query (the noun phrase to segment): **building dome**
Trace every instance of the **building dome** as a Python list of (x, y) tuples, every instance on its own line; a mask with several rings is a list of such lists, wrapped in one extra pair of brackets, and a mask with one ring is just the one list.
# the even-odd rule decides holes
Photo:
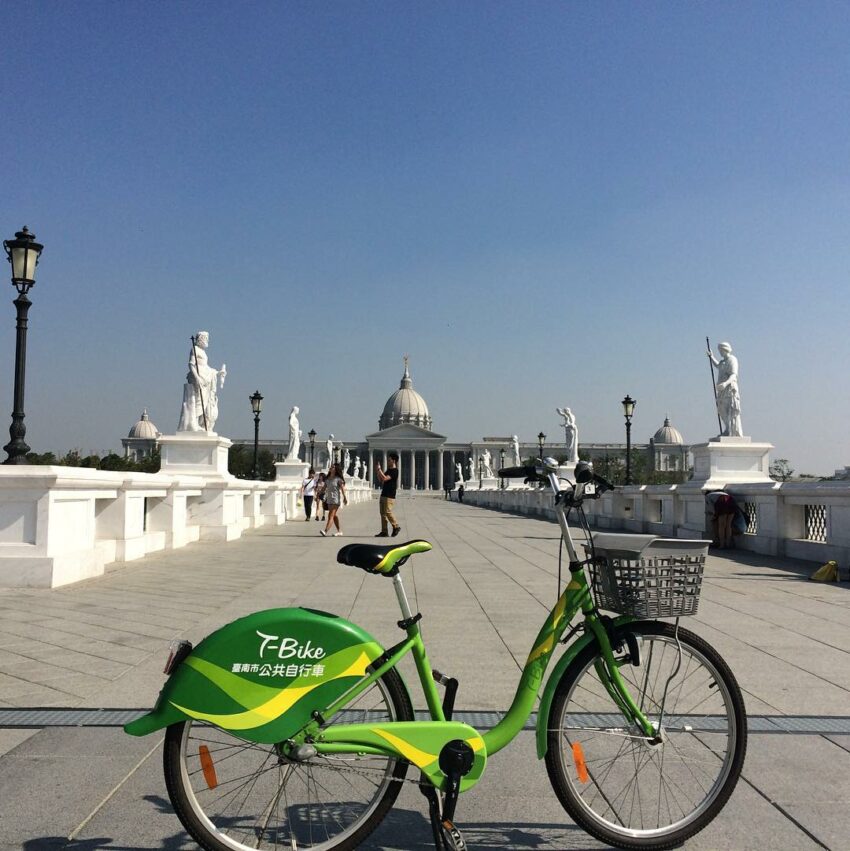
[(680, 432), (670, 424), (669, 418), (665, 418), (664, 425), (657, 430), (653, 438), (653, 443), (658, 444), (673, 444), (684, 445), (684, 440)]
[(402, 423), (410, 423), (431, 430), (432, 420), (426, 403), (422, 396), (414, 390), (408, 367), (408, 358), (404, 357), (404, 373), (400, 383), (400, 387), (388, 399), (379, 420), (379, 430), (383, 430)]
[(133, 426), (128, 435), (128, 438), (154, 440), (158, 437), (159, 432), (155, 425), (150, 420), (146, 408), (142, 413), (140, 420)]

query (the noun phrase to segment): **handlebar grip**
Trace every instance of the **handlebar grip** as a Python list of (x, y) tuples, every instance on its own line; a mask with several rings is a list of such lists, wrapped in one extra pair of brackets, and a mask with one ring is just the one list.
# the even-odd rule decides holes
[(512, 478), (527, 478), (536, 476), (536, 470), (534, 466), (522, 466), (520, 467), (509, 467), (503, 468), (498, 471), (498, 475), (501, 477)]
[(602, 477), (597, 474), (594, 474), (594, 479), (600, 486), (606, 490), (612, 491), (616, 489), (615, 486)]

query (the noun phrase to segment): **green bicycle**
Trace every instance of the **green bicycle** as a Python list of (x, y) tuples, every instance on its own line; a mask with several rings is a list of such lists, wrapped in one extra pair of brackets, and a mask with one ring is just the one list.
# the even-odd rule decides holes
[[(538, 700), (536, 739), (538, 758), (544, 758), (554, 791), (572, 819), (599, 840), (621, 848), (664, 849), (675, 847), (705, 827), (722, 809), (737, 783), (746, 752), (747, 719), (739, 687), (724, 660), (703, 639), (679, 626), (679, 616), (695, 613), (707, 543), (654, 539), (638, 553), (616, 549), (613, 535), (596, 548), (581, 506), (611, 486), (580, 461), (572, 483), (562, 490), (554, 459), (544, 459), (537, 466), (503, 470), (502, 475), (522, 476), (550, 486), (569, 561), (569, 580), (534, 641), (509, 710), (494, 728), (482, 732), (452, 718), (457, 681), (432, 671), (418, 625), (422, 615), (411, 611), (399, 570), (412, 555), (432, 549), (421, 539), (390, 547), (354, 543), (340, 549), (337, 561), (392, 580), (401, 610), (404, 639), (387, 650), (357, 625), (328, 613), (300, 608), (267, 610), (239, 619), (209, 635), (196, 647), (179, 641), (165, 667), (169, 676), (152, 711), (127, 725), (126, 732), (141, 736), (166, 727), (163, 770), (170, 799), (187, 832), (207, 851), (268, 849), (355, 850), (388, 814), (404, 781), (416, 784), (427, 798), (436, 849), (458, 851), (467, 847), (454, 819), (459, 795), (479, 782), (488, 761), (522, 731)], [(411, 652), (428, 709), (428, 720), (415, 720), (409, 693), (396, 665)], [(587, 559), (579, 559), (568, 522), (572, 511), (586, 536)], [(559, 644), (567, 646), (544, 685), (545, 673)], [(600, 607), (620, 613), (613, 618), (600, 612)], [(644, 618), (673, 617), (673, 623)]]

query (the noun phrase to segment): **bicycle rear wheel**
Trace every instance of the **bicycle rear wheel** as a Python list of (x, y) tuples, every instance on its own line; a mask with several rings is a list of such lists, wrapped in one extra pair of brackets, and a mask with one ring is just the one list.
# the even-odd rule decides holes
[[(285, 758), (276, 746), (253, 743), (209, 724), (187, 721), (171, 725), (167, 730), (164, 753), (164, 772), (169, 795), (178, 817), (192, 837), (207, 851), (256, 851), (260, 849), (309, 849), (313, 851), (352, 851), (375, 829), (395, 802), (407, 772), (407, 761), (367, 754), (318, 755), (300, 763)], [(398, 673), (392, 668), (334, 719), (334, 724), (414, 720), (409, 696)]]
[(661, 726), (660, 743), (652, 744), (636, 726), (628, 727), (598, 675), (601, 656), (595, 643), (581, 652), (564, 673), (556, 689), (548, 721), (547, 771), (559, 800), (576, 823), (600, 840), (621, 848), (664, 849), (675, 847), (705, 827), (722, 809), (737, 783), (746, 753), (746, 715), (740, 690), (731, 671), (716, 651), (691, 631), (663, 622), (638, 622), (621, 628), (615, 639), (629, 631), (637, 637), (640, 650), (640, 665), (627, 661), (618, 668), (634, 699), (653, 724)]

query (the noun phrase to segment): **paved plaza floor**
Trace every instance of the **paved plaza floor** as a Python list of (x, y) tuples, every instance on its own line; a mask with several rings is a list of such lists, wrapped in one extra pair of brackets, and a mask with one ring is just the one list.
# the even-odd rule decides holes
[[(176, 636), (196, 641), (231, 619), (265, 607), (301, 605), (332, 611), (358, 622), (387, 646), (399, 640), (397, 604), (389, 581), (335, 563), (336, 550), (345, 543), (369, 539), (377, 529), (377, 502), (343, 509), (344, 538), (320, 538), (318, 522), (291, 521), (281, 527), (255, 530), (231, 544), (198, 544), (117, 567), (104, 577), (58, 590), (0, 590), (0, 719), (16, 715), (3, 710), (25, 707), (149, 707), (160, 689), (168, 642)], [(850, 586), (807, 582), (810, 564), (737, 553), (727, 558), (711, 555), (698, 616), (687, 624), (723, 653), (741, 684), (752, 720), (748, 754), (741, 783), (720, 817), (685, 847), (695, 849), (850, 849)], [(559, 535), (554, 523), (446, 502), (430, 495), (398, 500), (401, 541), (420, 536), (435, 544), (432, 552), (415, 557), (404, 570), (412, 606), (423, 613), (423, 631), (433, 666), (460, 679), (459, 711), (506, 710), (534, 638), (555, 597)], [(195, 848), (171, 810), (162, 775), (160, 734), (137, 740), (112, 727), (18, 729), (0, 726), (0, 849), (119, 849), (129, 851)], [(472, 851), (503, 849), (559, 851), (604, 848), (573, 825), (555, 799), (529, 730), (491, 761), (481, 782), (460, 800), (457, 818)], [(363, 848), (423, 851), (431, 847), (424, 799), (414, 787), (404, 787), (393, 812)]]

